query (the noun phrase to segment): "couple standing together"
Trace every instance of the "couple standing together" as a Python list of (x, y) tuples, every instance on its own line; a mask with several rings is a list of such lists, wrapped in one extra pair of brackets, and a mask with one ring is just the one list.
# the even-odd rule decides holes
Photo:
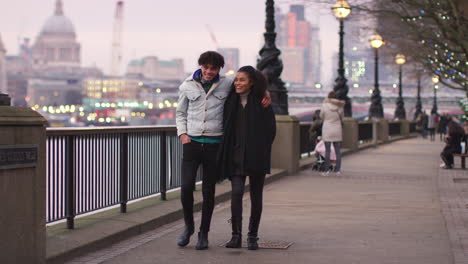
[(185, 229), (179, 237), (177, 243), (181, 247), (188, 245), (195, 230), (193, 214), (193, 195), (198, 167), (203, 165), (202, 186), (203, 197), (202, 214), (196, 250), (208, 249), (208, 234), (214, 207), (215, 183), (229, 177), (232, 187), (231, 206), (232, 238), (225, 246), (231, 248), (240, 248), (242, 240), (242, 200), (246, 178), (249, 176), (250, 187), (251, 209), (247, 242), (248, 249), (257, 250), (258, 231), (262, 210), (263, 190), (265, 175), (270, 172), (271, 154), (271, 146), (275, 136), (276, 126), (274, 114), (270, 105), (271, 101), (267, 88), (267, 82), (263, 74), (251, 66), (240, 67), (234, 80), (219, 75), (224, 63), (224, 57), (215, 51), (208, 51), (200, 55), (198, 62), (200, 68), (182, 83), (179, 89), (179, 96), (176, 114), (177, 133), (183, 145), (181, 200), (184, 215)]

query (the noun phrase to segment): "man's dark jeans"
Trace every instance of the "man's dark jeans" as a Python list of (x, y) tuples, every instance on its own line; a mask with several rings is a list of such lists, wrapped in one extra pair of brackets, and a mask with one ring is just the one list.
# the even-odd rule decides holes
[(197, 171), (201, 163), (203, 167), (202, 186), (203, 203), (202, 210), (202, 218), (200, 226), (200, 232), (208, 232), (210, 228), (210, 224), (214, 207), (215, 186), (217, 177), (216, 178), (217, 155), (218, 149), (220, 144), (214, 143), (208, 143), (208, 144), (191, 141), (191, 142), (183, 145), (182, 177), (181, 196), (181, 202), (183, 207), (185, 224), (188, 225), (193, 225), (193, 202), (194, 204), (193, 192), (195, 186)]

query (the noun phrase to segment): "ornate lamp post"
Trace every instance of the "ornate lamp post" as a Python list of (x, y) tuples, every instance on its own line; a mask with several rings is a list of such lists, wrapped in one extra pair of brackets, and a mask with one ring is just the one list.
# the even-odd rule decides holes
[(383, 112), (382, 99), (380, 93), (379, 87), (378, 72), (378, 50), (384, 43), (383, 38), (378, 34), (374, 34), (369, 41), (372, 47), (375, 51), (375, 83), (371, 98), (371, 104), (369, 110), (369, 117), (383, 118), (384, 117)]
[(422, 113), (422, 105), (420, 93), (421, 93), (421, 75), (419, 72), (418, 77), (417, 93), (417, 97), (416, 106), (415, 105), (416, 110), (414, 114), (414, 120), (416, 120), (418, 116)]
[(437, 104), (437, 93), (439, 78), (437, 75), (435, 75), (432, 77), (432, 81), (434, 84), (434, 90), (433, 88), (434, 94), (433, 103), (433, 107), (431, 111), (431, 114), (437, 114), (438, 109)]
[(279, 57), (281, 53), (275, 44), (276, 35), (275, 31), (274, 8), (274, 0), (266, 0), (266, 31), (264, 34), (265, 44), (259, 53), (261, 58), (257, 62), (257, 69), (263, 72), (267, 76), (269, 84), (268, 90), (270, 91), (274, 113), (280, 115), (288, 115), (288, 99), (287, 90), (284, 85), (284, 83), (280, 78), (283, 68), (283, 64)]
[(335, 80), (335, 85), (333, 89), (337, 95), (338, 99), (346, 101), (344, 108), (344, 116), (352, 116), (352, 108), (351, 101), (347, 94), (348, 94), (349, 89), (347, 84), (347, 80), (344, 75), (344, 51), (343, 53), (344, 45), (344, 19), (349, 16), (351, 12), (351, 8), (349, 4), (344, 0), (338, 0), (332, 8), (333, 14), (338, 18), (340, 25), (339, 37), (340, 35), (339, 53), (338, 76)]
[(399, 65), (399, 94), (398, 98), (396, 102), (395, 118), (398, 119), (406, 119), (406, 111), (404, 107), (404, 101), (402, 95), (402, 65), (406, 63), (406, 59), (404, 55), (402, 54), (397, 54), (395, 58), (395, 62)]

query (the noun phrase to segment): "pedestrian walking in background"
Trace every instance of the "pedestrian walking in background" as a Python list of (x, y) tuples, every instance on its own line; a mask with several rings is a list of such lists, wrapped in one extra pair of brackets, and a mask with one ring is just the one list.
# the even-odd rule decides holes
[(435, 141), (435, 132), (438, 119), (438, 115), (436, 113), (432, 113), (428, 118), (428, 129), (430, 140), (431, 141)]
[(428, 117), (424, 110), (418, 116), (416, 120), (417, 125), (418, 129), (420, 129), (422, 137), (425, 138), (427, 137), (428, 121)]
[[(343, 109), (345, 102), (337, 99), (336, 93), (332, 91), (328, 94), (328, 98), (325, 99), (322, 105), (320, 116), (323, 124), (322, 127), (322, 139), (325, 143), (326, 152), (325, 159), (325, 168), (330, 168), (330, 152), (331, 144), (333, 144), (335, 151), (336, 157), (336, 161), (334, 171), (337, 176), (341, 175), (341, 151), (342, 133), (343, 127), (342, 129), (344, 115), (343, 114)], [(329, 171), (323, 172), (324, 177), (329, 174)]]
[(446, 132), (447, 133), (446, 129), (448, 124), (448, 114), (443, 112), (439, 119), (439, 122), (437, 126), (437, 132), (439, 133), (440, 141), (443, 141), (445, 137)]
[(271, 148), (276, 132), (276, 126), (275, 117), (271, 106), (266, 108), (261, 105), (261, 100), (267, 88), (267, 82), (262, 73), (251, 66), (244, 66), (239, 69), (224, 108), (224, 135), (220, 153), (220, 169), (221, 177), (228, 177), (231, 181), (232, 188), (231, 199), (231, 210), (232, 238), (225, 246), (229, 248), (240, 248), (242, 243), (242, 200), (247, 176), (249, 176), (251, 208), (247, 245), (249, 250), (256, 250), (258, 246), (258, 233), (263, 204), (263, 190), (266, 173), (270, 173), (271, 161)]
[(464, 129), (453, 121), (448, 124), (448, 131), (446, 135), (446, 145), (440, 155), (444, 163), (440, 166), (445, 169), (452, 169), (454, 164), (454, 159), (453, 154), (461, 153), (461, 143), (465, 135)]

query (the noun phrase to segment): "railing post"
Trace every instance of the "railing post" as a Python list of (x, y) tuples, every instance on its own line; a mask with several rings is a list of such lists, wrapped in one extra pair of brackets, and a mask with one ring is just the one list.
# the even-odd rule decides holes
[(167, 146), (167, 134), (164, 130), (161, 134), (161, 141), (159, 153), (160, 153), (160, 164), (161, 162), (160, 171), (160, 188), (161, 200), (167, 200), (166, 196), (167, 186), (167, 180), (166, 182), (167, 176), (167, 150), (166, 152)]
[(127, 212), (128, 190), (128, 133), (123, 133), (121, 138), (120, 147), (120, 209), (121, 213), (125, 213)]
[(358, 148), (359, 134), (359, 126), (355, 118), (349, 117), (345, 117), (343, 121), (343, 133), (342, 146), (343, 148), (347, 148), (351, 150), (355, 150)]
[(378, 122), (376, 118), (372, 118), (372, 144), (376, 145), (378, 140)]
[(400, 135), (403, 136), (409, 136), (410, 132), (410, 122), (407, 120), (400, 120)]
[(379, 134), (377, 139), (383, 142), (387, 142), (389, 137), (389, 125), (388, 120), (385, 119), (380, 117), (378, 127), (378, 132)]
[(66, 154), (65, 163), (66, 172), (65, 177), (65, 214), (67, 222), (67, 229), (74, 229), (75, 207), (75, 194), (74, 181), (75, 177), (74, 172), (75, 168), (74, 167), (74, 136), (68, 136), (66, 139), (65, 156)]
[(272, 167), (276, 168), (285, 169), (289, 174), (293, 174), (299, 170), (299, 157), (298, 153), (300, 152), (300, 128), (298, 119), (294, 116), (282, 115), (276, 115), (276, 123), (277, 131), (276, 136), (272, 146), (272, 154), (271, 161)]

